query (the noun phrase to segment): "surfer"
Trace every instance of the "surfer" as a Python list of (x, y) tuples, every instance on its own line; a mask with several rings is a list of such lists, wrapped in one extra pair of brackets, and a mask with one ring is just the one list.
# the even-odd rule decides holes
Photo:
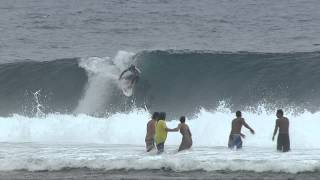
[(145, 139), (146, 147), (147, 152), (151, 151), (155, 146), (154, 143), (155, 129), (155, 125), (159, 117), (159, 113), (158, 112), (154, 112), (153, 116), (152, 114), (152, 118), (147, 124), (147, 131)]
[(185, 122), (185, 118), (186, 120), (185, 116), (181, 116), (180, 119), (180, 123), (176, 129), (179, 130), (180, 130), (180, 132), (182, 136), (182, 140), (180, 145), (178, 151), (187, 150), (185, 149), (190, 149), (192, 145), (192, 135), (189, 127)]
[(167, 132), (172, 131), (179, 131), (176, 128), (174, 129), (167, 128), (165, 120), (166, 118), (166, 114), (165, 112), (161, 112), (159, 116), (158, 120), (155, 127), (155, 140), (158, 151), (158, 155), (159, 154), (163, 152), (164, 152), (164, 144), (166, 140), (167, 136)]
[(243, 125), (244, 126), (248, 129), (249, 129), (252, 134), (254, 134), (255, 133), (253, 129), (246, 123), (244, 118), (242, 118), (242, 114), (241, 111), (237, 111), (236, 113), (236, 117), (232, 122), (232, 127), (231, 132), (229, 138), (228, 147), (231, 149), (233, 149), (235, 146), (237, 149), (241, 149), (242, 147), (242, 138), (245, 138), (245, 135), (241, 133), (241, 129)]
[(289, 130), (289, 119), (283, 116), (283, 110), (279, 109), (276, 114), (277, 118), (273, 135), (272, 140), (274, 141), (275, 136), (277, 133), (277, 132), (279, 128), (279, 132), (277, 142), (277, 150), (279, 151), (286, 152), (290, 151), (290, 147)]
[[(134, 65), (132, 64), (131, 66), (122, 72), (119, 78), (119, 80), (124, 79), (125, 79), (130, 81), (130, 85), (131, 87), (139, 80), (141, 71)], [(128, 76), (123, 77), (125, 76), (123, 75), (127, 72), (128, 72), (132, 73)]]

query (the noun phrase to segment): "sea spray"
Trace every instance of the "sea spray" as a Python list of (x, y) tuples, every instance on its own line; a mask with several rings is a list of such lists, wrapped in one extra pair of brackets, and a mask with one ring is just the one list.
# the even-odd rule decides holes
[(117, 91), (121, 92), (121, 88), (118, 85), (118, 80), (119, 76), (124, 69), (128, 67), (129, 64), (132, 60), (133, 53), (123, 51), (119, 51), (116, 56), (112, 59), (108, 57), (102, 58), (96, 57), (92, 57), (87, 59), (83, 59), (80, 61), (79, 66), (87, 71), (89, 77), (84, 94), (75, 110), (75, 113), (80, 113), (93, 114), (97, 113), (102, 112), (109, 107), (110, 99), (113, 95)]
[[(10, 117), (0, 117), (0, 142), (30, 142), (53, 143), (81, 143), (123, 144), (144, 145), (144, 139), (146, 131), (146, 124), (150, 117), (150, 113), (142, 109), (136, 109), (127, 113), (116, 113), (104, 118), (94, 117), (83, 114), (76, 115), (58, 114), (49, 114), (44, 117), (27, 117), (19, 115), (15, 115)], [(193, 135), (194, 146), (226, 146), (231, 128), (231, 120), (235, 117), (234, 112), (229, 109), (220, 107), (220, 111), (210, 111), (203, 109), (198, 113), (193, 116), (188, 117), (187, 122), (189, 125)], [(290, 119), (290, 133), (292, 149), (299, 148), (320, 148), (320, 143), (318, 143), (316, 134), (320, 125), (320, 113), (311, 113), (307, 111), (299, 115), (287, 114), (285, 111), (285, 116)], [(275, 143), (271, 140), (276, 118), (275, 114), (268, 112), (262, 109), (260, 113), (250, 112), (243, 111), (243, 116), (251, 127), (256, 131), (256, 135), (251, 135), (247, 129), (243, 128), (243, 133), (247, 135), (244, 141), (244, 147), (275, 147)], [(178, 133), (169, 133), (166, 144), (171, 145), (179, 145), (182, 136)], [(167, 124), (168, 127), (173, 128), (177, 126), (179, 122), (169, 117)]]

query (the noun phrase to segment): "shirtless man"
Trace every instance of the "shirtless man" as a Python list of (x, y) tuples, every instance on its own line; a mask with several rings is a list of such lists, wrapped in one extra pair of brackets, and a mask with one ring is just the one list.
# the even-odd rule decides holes
[(249, 129), (252, 134), (254, 134), (255, 133), (253, 129), (245, 122), (244, 118), (242, 118), (242, 115), (240, 111), (237, 111), (236, 114), (236, 118), (232, 121), (232, 125), (231, 132), (229, 138), (228, 146), (231, 150), (232, 149), (236, 146), (237, 149), (241, 149), (242, 147), (242, 141), (241, 137), (244, 138), (245, 138), (245, 135), (241, 133), (241, 129), (243, 125), (244, 126), (248, 129)]
[(156, 112), (152, 115), (152, 119), (147, 123), (147, 131), (145, 139), (146, 147), (147, 152), (151, 151), (155, 146), (154, 142), (155, 130), (155, 125), (159, 117), (159, 113), (157, 112)]
[(290, 151), (290, 147), (289, 130), (289, 119), (283, 116), (283, 111), (280, 109), (278, 109), (276, 114), (277, 118), (275, 127), (272, 139), (274, 141), (275, 136), (277, 133), (277, 132), (279, 128), (279, 132), (277, 142), (277, 150), (279, 151), (286, 152)]

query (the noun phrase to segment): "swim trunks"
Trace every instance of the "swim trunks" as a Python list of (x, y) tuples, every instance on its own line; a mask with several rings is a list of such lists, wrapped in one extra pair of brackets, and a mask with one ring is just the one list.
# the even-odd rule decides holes
[(277, 150), (279, 151), (286, 152), (290, 151), (290, 141), (289, 134), (285, 133), (280, 133), (278, 134), (277, 145)]
[(242, 147), (242, 140), (240, 135), (238, 134), (231, 134), (229, 137), (228, 147), (231, 149), (233, 149), (235, 146), (237, 149), (241, 149)]
[(160, 143), (156, 145), (158, 150), (158, 154), (165, 152), (164, 151), (164, 143)]
[(147, 152), (151, 151), (155, 146), (154, 143), (154, 139), (152, 138), (148, 139), (145, 140)]

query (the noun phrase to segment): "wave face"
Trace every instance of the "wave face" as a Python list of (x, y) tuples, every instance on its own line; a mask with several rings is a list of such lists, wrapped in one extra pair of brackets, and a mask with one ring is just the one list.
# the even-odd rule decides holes
[(163, 110), (169, 112), (180, 112), (185, 114), (189, 114), (199, 107), (204, 107), (210, 109), (216, 108), (219, 104), (218, 102), (222, 100), (228, 103), (232, 109), (242, 109), (248, 107), (256, 107), (261, 103), (279, 107), (297, 107), (314, 111), (319, 110), (320, 96), (320, 87), (318, 83), (320, 76), (320, 52), (300, 53), (255, 53), (241, 52), (237, 53), (219, 52), (196, 52), (174, 51), (153, 51), (151, 52), (143, 52), (135, 56), (142, 70), (144, 83), (139, 84), (136, 91), (137, 101), (142, 105), (142, 100), (147, 99), (152, 108), (158, 110)]
[(64, 59), (47, 62), (24, 62), (4, 64), (0, 64), (0, 115), (4, 116), (15, 113), (20, 114), (34, 115), (41, 110), (43, 113), (56, 112), (67, 113), (73, 110), (81, 97), (85, 85), (88, 80), (85, 70), (78, 67), (78, 61), (77, 57), (72, 59)]
[[(238, 109), (255, 108), (260, 104), (264, 104), (270, 107), (287, 107), (314, 112), (319, 111), (320, 97), (320, 87), (318, 82), (320, 78), (320, 52), (281, 53), (216, 52), (195, 51), (144, 51), (134, 54), (120, 50), (114, 58), (103, 58), (93, 57), (85, 59), (63, 59), (47, 62), (24, 62), (5, 64), (0, 64), (0, 115), (7, 115), (15, 113), (33, 115), (40, 110), (45, 114), (54, 112), (67, 113), (82, 113), (98, 115), (130, 110), (134, 107), (146, 107), (151, 110), (165, 111), (174, 116), (182, 114), (192, 115), (202, 107), (209, 109), (218, 108), (219, 102), (224, 101), (233, 110)], [(130, 63), (135, 63), (142, 71), (141, 78), (134, 90), (134, 96), (130, 98), (123, 96), (117, 82), (117, 77)]]

